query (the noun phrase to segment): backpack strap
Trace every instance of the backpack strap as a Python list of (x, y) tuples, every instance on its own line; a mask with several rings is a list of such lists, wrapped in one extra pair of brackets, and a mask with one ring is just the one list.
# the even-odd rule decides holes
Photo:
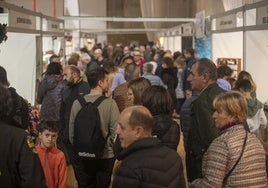
[[(102, 96), (99, 97), (94, 101), (93, 105), (97, 107), (104, 101), (107, 97), (106, 97), (102, 95)], [(105, 142), (107, 142), (107, 140), (110, 134), (110, 130), (108, 127), (108, 133), (105, 139)]]
[(98, 97), (94, 102), (93, 105), (97, 107), (104, 101), (102, 100), (104, 100), (108, 97), (106, 97), (102, 95), (103, 96)]
[[(98, 97), (93, 103), (94, 106), (98, 107), (102, 101), (106, 99), (108, 97), (106, 97), (102, 95), (103, 96)], [(82, 107), (86, 105), (88, 103), (83, 96), (79, 95), (78, 94), (78, 98), (77, 98)]]
[(83, 96), (79, 95), (78, 94), (78, 98), (77, 98), (82, 107), (86, 106), (87, 102)]

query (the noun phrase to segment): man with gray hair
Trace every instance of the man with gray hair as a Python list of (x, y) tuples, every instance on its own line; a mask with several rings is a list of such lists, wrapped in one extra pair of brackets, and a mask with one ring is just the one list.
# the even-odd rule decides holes
[(81, 56), (81, 60), (83, 64), (86, 64), (86, 68), (84, 72), (85, 72), (86, 75), (88, 75), (90, 71), (95, 69), (99, 67), (98, 63), (96, 62), (95, 61), (95, 60), (90, 57), (89, 54), (85, 53), (84, 52)]
[(197, 178), (202, 178), (202, 167), (201, 167), (203, 155), (206, 151), (213, 140), (216, 136), (218, 132), (214, 120), (212, 116), (214, 112), (213, 103), (214, 98), (221, 93), (224, 92), (216, 83), (217, 77), (217, 67), (211, 60), (206, 58), (203, 58), (198, 60), (194, 63), (192, 67), (189, 75), (187, 79), (191, 85), (192, 89), (200, 93), (196, 100), (192, 101), (192, 107), (191, 112), (192, 122), (191, 126), (189, 130), (187, 147), (186, 148), (186, 159), (188, 179), (190, 182)]
[(103, 54), (102, 50), (100, 49), (95, 49), (93, 56), (94, 54), (94, 58), (96, 62), (99, 66), (99, 67), (103, 67), (103, 63), (105, 60), (105, 59), (102, 54)]
[(146, 78), (147, 79), (151, 82), (152, 85), (160, 85), (166, 88), (168, 86), (164, 85), (164, 84), (160, 77), (156, 75), (153, 74), (152, 71), (153, 73), (153, 68), (154, 68), (152, 64), (149, 62), (148, 62), (144, 64), (143, 67), (143, 73), (142, 77)]

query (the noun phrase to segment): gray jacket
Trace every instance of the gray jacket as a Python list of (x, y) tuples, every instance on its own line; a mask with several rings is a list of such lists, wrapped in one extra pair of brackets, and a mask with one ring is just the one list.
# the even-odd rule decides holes
[(42, 105), (40, 110), (41, 118), (46, 121), (59, 121), (60, 119), (61, 96), (65, 85), (62, 79), (62, 75), (46, 75), (44, 79), (40, 82), (38, 89), (37, 98), (37, 102)]
[(160, 77), (151, 73), (146, 73), (141, 76), (147, 79), (151, 82), (152, 85), (160, 85), (166, 88), (168, 87), (165, 85), (164, 84)]

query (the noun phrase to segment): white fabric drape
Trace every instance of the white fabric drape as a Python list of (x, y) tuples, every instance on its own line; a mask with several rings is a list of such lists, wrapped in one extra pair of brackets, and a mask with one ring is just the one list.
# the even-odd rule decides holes
[(228, 11), (242, 6), (242, 0), (222, 0), (225, 12), (226, 11)]
[[(64, 14), (69, 16), (79, 16), (79, 4), (78, 0), (64, 0)], [(65, 20), (65, 28), (79, 28), (79, 21), (73, 20)]]
[[(159, 0), (140, 0), (140, 4), (141, 8), (142, 17), (154, 17), (155, 15), (155, 5), (158, 5), (156, 4), (161, 3), (157, 1)], [(148, 28), (153, 28), (153, 27), (155, 24), (151, 22), (144, 22), (144, 25), (145, 29)], [(154, 41), (154, 39), (155, 35), (152, 33), (148, 33), (147, 31), (147, 37), (149, 41)]]
[(223, 5), (225, 10), (226, 11), (241, 7), (242, 6), (246, 4), (250, 4), (255, 3), (263, 0), (222, 0)]

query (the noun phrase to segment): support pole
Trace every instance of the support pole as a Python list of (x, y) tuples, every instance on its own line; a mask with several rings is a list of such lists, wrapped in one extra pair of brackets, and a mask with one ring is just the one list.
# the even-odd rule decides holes
[(36, 12), (36, 0), (33, 0), (33, 11)]
[(53, 0), (53, 17), (56, 18), (56, 0)]

